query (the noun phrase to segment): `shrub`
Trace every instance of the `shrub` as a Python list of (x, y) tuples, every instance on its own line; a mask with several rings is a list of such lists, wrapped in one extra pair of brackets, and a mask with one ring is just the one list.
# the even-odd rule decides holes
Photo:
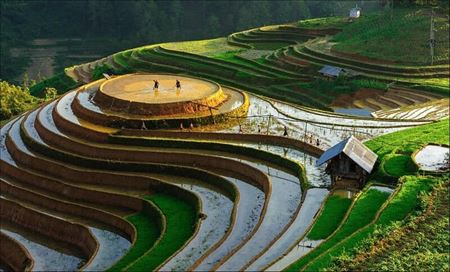
[(0, 94), (1, 92), (0, 101), (0, 120), (4, 120), (8, 119), (33, 107), (42, 101), (30, 95), (28, 88), (23, 88), (19, 86), (12, 85), (5, 81), (0, 81)]
[(46, 89), (45, 87), (45, 100), (51, 100), (55, 98), (56, 98), (57, 94), (57, 90), (56, 89), (51, 87), (47, 87)]

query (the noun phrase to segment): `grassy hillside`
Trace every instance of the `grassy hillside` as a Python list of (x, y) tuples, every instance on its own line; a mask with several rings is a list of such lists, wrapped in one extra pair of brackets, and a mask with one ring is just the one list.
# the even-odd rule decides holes
[[(449, 258), (448, 227), (449, 210), (448, 205), (448, 174), (437, 176), (422, 176), (409, 172), (404, 169), (398, 182), (392, 198), (386, 201), (386, 206), (382, 207), (379, 202), (377, 207), (371, 203), (366, 203), (367, 198), (359, 198), (348, 218), (332, 237), (291, 265), (286, 271), (297, 271), (303, 269), (307, 271), (366, 271), (410, 271), (420, 267), (420, 270), (435, 271), (447, 271)], [(411, 153), (427, 143), (449, 144), (449, 120), (444, 120), (440, 122), (388, 134), (377, 138), (365, 143), (377, 153), (382, 164), (392, 154), (403, 154), (410, 158)], [(384, 174), (383, 172), (371, 177), (372, 181), (379, 182)], [(362, 203), (365, 207), (359, 210)], [(433, 196), (428, 195), (434, 190)]]
[[(343, 26), (343, 31), (334, 37), (334, 41), (339, 42), (333, 48), (337, 50), (348, 53), (356, 53), (367, 57), (403, 63), (420, 64), (425, 65), (430, 63), (430, 51), (428, 42), (430, 37), (430, 21), (429, 10), (397, 10), (391, 18), (390, 13), (363, 16), (354, 22)], [(435, 17), (436, 40), (435, 57), (435, 62), (446, 63), (449, 58), (449, 23), (447, 18), (441, 17)]]
[(393, 228), (380, 239), (377, 234), (365, 245), (361, 247), (359, 253), (353, 258), (347, 258), (343, 256), (335, 260), (335, 264), (332, 270), (371, 271), (410, 271), (415, 270), (420, 267), (429, 271), (449, 271), (450, 255), (448, 254), (449, 242), (449, 192), (448, 182), (446, 185), (438, 187), (432, 195), (427, 197), (422, 198), (422, 203), (427, 206), (424, 213), (412, 219), (403, 226), (399, 228)]

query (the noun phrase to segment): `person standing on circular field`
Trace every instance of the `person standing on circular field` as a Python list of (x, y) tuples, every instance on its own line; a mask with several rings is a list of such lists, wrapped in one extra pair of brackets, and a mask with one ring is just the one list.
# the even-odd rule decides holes
[(179, 80), (176, 80), (176, 88), (178, 92), (181, 88), (181, 84)]
[(158, 91), (159, 85), (159, 84), (158, 80), (152, 80), (154, 81), (154, 85), (153, 89), (154, 91)]

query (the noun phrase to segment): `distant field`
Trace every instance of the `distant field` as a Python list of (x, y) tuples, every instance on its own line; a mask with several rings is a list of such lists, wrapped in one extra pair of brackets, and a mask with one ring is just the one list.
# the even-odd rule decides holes
[(221, 38), (212, 39), (206, 40), (190, 41), (167, 43), (161, 44), (164, 48), (181, 51), (208, 56), (226, 52), (233, 51), (238, 51), (242, 49), (241, 47), (234, 46), (227, 43), (227, 38), (223, 37)]
[(331, 17), (317, 18), (299, 21), (297, 24), (299, 27), (312, 29), (329, 28), (334, 27), (339, 28), (344, 26), (348, 24), (348, 22), (347, 17), (343, 17), (337, 16), (335, 17)]

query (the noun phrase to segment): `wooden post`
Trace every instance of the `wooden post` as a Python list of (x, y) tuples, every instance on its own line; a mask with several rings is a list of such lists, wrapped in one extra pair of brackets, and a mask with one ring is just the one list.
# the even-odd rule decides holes
[(308, 123), (309, 122), (305, 121), (305, 128), (304, 137), (303, 141), (306, 143), (307, 128)]

